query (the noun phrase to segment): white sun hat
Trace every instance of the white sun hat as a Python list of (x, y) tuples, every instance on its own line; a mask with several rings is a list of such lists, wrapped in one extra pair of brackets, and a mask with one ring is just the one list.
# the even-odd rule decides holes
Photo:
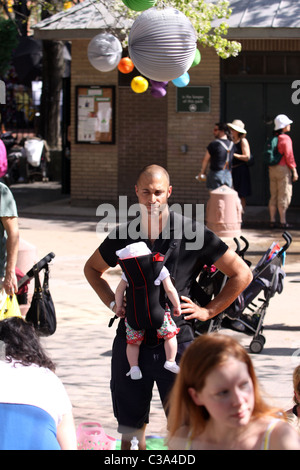
[(240, 133), (246, 134), (248, 132), (245, 129), (245, 125), (241, 120), (235, 119), (232, 123), (228, 123), (228, 126), (233, 129)]
[(277, 118), (274, 119), (275, 128), (274, 131), (282, 129), (288, 125), (293, 123), (293, 121), (289, 119), (286, 115), (282, 114), (279, 115), (275, 117)]

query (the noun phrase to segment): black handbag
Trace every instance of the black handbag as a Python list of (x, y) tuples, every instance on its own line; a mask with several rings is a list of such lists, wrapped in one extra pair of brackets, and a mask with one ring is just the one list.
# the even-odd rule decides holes
[(34, 268), (35, 288), (31, 304), (26, 316), (26, 321), (32, 324), (40, 336), (52, 336), (56, 330), (56, 314), (54, 304), (49, 289), (49, 268), (46, 264), (44, 275), (44, 281), (42, 286), (41, 286), (38, 269)]

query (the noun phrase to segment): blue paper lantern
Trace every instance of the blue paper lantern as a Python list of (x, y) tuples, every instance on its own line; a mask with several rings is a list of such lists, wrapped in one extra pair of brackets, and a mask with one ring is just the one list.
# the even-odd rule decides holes
[(185, 72), (184, 74), (177, 78), (171, 81), (177, 87), (184, 87), (188, 85), (190, 81), (190, 77), (188, 73), (189, 72)]

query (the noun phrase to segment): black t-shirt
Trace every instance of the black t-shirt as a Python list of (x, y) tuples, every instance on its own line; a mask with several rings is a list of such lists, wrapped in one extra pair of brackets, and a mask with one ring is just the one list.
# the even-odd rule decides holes
[[(227, 151), (221, 143), (217, 140), (215, 140), (208, 145), (207, 149), (211, 157), (210, 162), (210, 169), (213, 171), (219, 171), (223, 169), (225, 165), (227, 156)], [(222, 139), (222, 141), (228, 148), (230, 145), (231, 141), (228, 139)], [(234, 151), (232, 146), (232, 150), (230, 152), (229, 165), (231, 168), (231, 164), (233, 156)]]
[[(192, 283), (196, 279), (204, 265), (212, 265), (227, 251), (228, 246), (203, 224), (170, 211), (170, 216), (165, 229), (155, 241), (152, 246), (149, 240), (140, 236), (140, 228), (138, 219), (123, 225), (117, 226), (106, 238), (99, 247), (99, 251), (104, 260), (109, 266), (113, 267), (117, 265), (118, 261), (117, 251), (132, 243), (140, 241), (144, 241), (153, 253), (158, 252), (164, 255), (168, 252), (171, 243), (175, 240), (178, 244), (172, 251), (165, 265), (170, 272), (170, 274), (175, 280), (175, 286), (179, 295), (190, 296), (190, 292)], [(178, 335), (178, 342), (193, 340), (190, 324), (181, 317), (173, 317), (176, 324), (180, 327), (180, 331)], [(125, 331), (120, 320), (121, 329), (118, 327), (118, 334), (124, 334)]]

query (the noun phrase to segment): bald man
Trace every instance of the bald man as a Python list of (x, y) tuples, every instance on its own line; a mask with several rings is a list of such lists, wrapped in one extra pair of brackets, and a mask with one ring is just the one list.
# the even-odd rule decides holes
[[(191, 220), (170, 210), (168, 200), (172, 193), (172, 188), (167, 170), (157, 165), (149, 165), (142, 170), (137, 179), (135, 190), (140, 207), (140, 214), (133, 225), (130, 221), (125, 226), (118, 226), (111, 232), (86, 262), (84, 270), (86, 278), (104, 304), (115, 313), (115, 295), (103, 275), (108, 268), (116, 266), (118, 261), (117, 251), (134, 242), (145, 241), (152, 252), (159, 252), (167, 257), (166, 266), (175, 280), (175, 286), (181, 298), (182, 316), (171, 316), (180, 330), (177, 336), (178, 346), (178, 362), (184, 350), (194, 339), (192, 320), (208, 321), (229, 306), (251, 281), (252, 277), (251, 271), (243, 260), (201, 222)], [(124, 318), (120, 318), (113, 346), (111, 390), (115, 416), (118, 422), (118, 430), (122, 435), (121, 450), (130, 449), (130, 443), (133, 436), (137, 436), (140, 450), (146, 449), (145, 436), (146, 425), (149, 421), (149, 413), (154, 382), (156, 382), (163, 406), (165, 404), (176, 375), (164, 368), (165, 354), (163, 341), (158, 341), (152, 330), (147, 330), (144, 341), (140, 348), (139, 365), (142, 372), (142, 379), (134, 381), (126, 375), (130, 368), (126, 356), (126, 335)], [(201, 307), (191, 300), (191, 285), (198, 276), (203, 266), (213, 264), (228, 277), (228, 281), (222, 291), (205, 307)], [(199, 248), (197, 243), (192, 244), (190, 238), (191, 232), (196, 237), (199, 232), (203, 232), (203, 246)], [(137, 228), (135, 234), (131, 227)], [(172, 304), (169, 305), (172, 313)], [(177, 230), (180, 225), (182, 230)], [(162, 304), (166, 301), (163, 297)]]

